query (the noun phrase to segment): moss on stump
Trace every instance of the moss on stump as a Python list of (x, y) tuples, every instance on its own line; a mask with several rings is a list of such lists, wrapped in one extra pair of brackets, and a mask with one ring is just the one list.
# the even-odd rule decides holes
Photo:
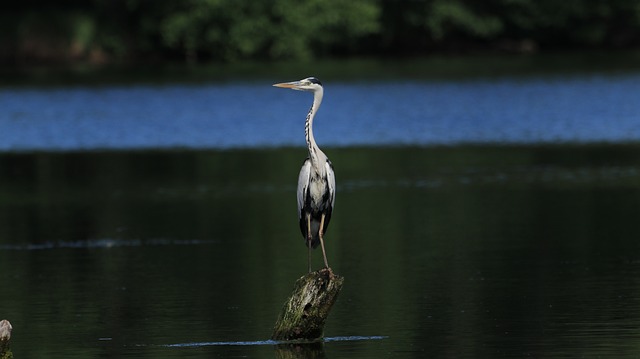
[(297, 280), (290, 298), (286, 301), (275, 325), (271, 339), (279, 341), (302, 340), (314, 340), (322, 338), (324, 325), (331, 308), (335, 302), (343, 284), (344, 278), (336, 275), (328, 267), (317, 271), (309, 273)]

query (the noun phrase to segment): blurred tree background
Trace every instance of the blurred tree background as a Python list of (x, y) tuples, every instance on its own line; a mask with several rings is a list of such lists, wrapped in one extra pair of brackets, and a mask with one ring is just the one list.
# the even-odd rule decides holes
[(0, 15), (0, 64), (7, 66), (70, 64), (206, 63), (245, 60), (269, 61), (282, 60), (306, 60), (313, 58), (425, 56), (436, 53), (532, 53), (553, 51), (627, 49), (640, 46), (640, 2), (628, 0), (389, 0), (272, 0), (260, 1), (238, 0), (62, 0), (58, 1), (24, 0), (6, 3)]

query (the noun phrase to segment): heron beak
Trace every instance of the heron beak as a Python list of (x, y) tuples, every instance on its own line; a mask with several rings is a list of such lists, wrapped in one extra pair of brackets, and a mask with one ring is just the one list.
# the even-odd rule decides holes
[(288, 82), (273, 84), (274, 87), (297, 89), (298, 89), (300, 85), (300, 81), (295, 81), (291, 82)]

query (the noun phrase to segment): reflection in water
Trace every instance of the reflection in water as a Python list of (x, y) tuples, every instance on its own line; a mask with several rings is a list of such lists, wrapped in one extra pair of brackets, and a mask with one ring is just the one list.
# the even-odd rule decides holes
[[(362, 148), (326, 149), (335, 163), (339, 195), (326, 253), (335, 259), (334, 270), (348, 279), (324, 329), (328, 336), (319, 350), (307, 346), (276, 348), (276, 355), (312, 355), (357, 358), (487, 357), (636, 356), (640, 353), (636, 338), (640, 315), (640, 254), (637, 215), (640, 211), (640, 145), (513, 146)], [(305, 272), (307, 258), (296, 223), (295, 182), (303, 148), (265, 150), (1, 154), (0, 159), (0, 305), (4, 317), (24, 329), (11, 340), (15, 357), (127, 357), (144, 358), (273, 357), (276, 343), (242, 345), (268, 336), (292, 282)], [(386, 335), (385, 340), (339, 340), (356, 335)]]
[(323, 359), (327, 358), (324, 348), (324, 342), (315, 342), (313, 343), (303, 343), (281, 344), (275, 346), (275, 358), (280, 359)]
[(326, 358), (325, 349), (325, 343), (336, 342), (345, 342), (368, 341), (381, 340), (389, 337), (383, 336), (345, 336), (343, 337), (329, 337), (316, 341), (302, 341), (280, 342), (271, 340), (257, 341), (238, 341), (216, 342), (181, 343), (164, 345), (164, 347), (173, 348), (197, 348), (215, 346), (273, 346), (275, 350), (275, 358)]

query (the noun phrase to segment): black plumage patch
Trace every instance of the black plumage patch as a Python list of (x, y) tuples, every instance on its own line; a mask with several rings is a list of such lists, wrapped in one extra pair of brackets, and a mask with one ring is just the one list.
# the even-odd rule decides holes
[(321, 86), (322, 86), (322, 83), (317, 78), (313, 77), (309, 77), (307, 80), (312, 83), (317, 84)]
[[(328, 185), (325, 187), (320, 200), (319, 206), (315, 205), (310, 193), (310, 188), (313, 182), (327, 183), (328, 182), (326, 174), (322, 179), (312, 174), (311, 177), (310, 182), (303, 195), (303, 206), (300, 213), (299, 224), (306, 245), (315, 248), (320, 244), (319, 235), (320, 225), (323, 214), (325, 216), (322, 234), (325, 234), (330, 222), (333, 208), (332, 206), (331, 199)], [(307, 221), (307, 216), (310, 216), (310, 224)], [(311, 233), (309, 233), (308, 225), (310, 225)]]

